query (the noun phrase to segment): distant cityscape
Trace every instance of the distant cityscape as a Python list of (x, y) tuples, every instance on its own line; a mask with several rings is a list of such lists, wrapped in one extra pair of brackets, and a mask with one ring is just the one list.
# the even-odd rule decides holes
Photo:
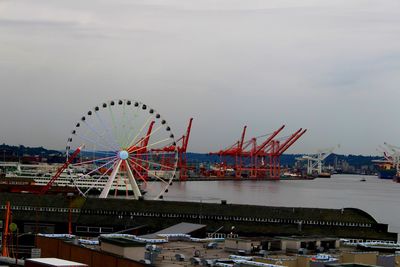
[[(2, 144), (0, 147), (1, 156), (0, 161), (13, 162), (19, 162), (27, 164), (32, 163), (63, 163), (65, 160), (65, 152), (54, 150), (50, 150), (43, 147), (30, 147), (21, 145), (17, 146)], [(373, 161), (382, 159), (382, 157), (376, 156), (352, 155), (344, 155), (332, 153), (324, 161), (325, 169), (334, 173), (353, 174), (375, 174), (377, 170), (376, 165)], [(188, 165), (212, 164), (216, 163), (220, 160), (218, 155), (211, 155), (204, 153), (199, 153), (187, 152)], [(283, 154), (281, 158), (281, 164), (282, 168), (299, 169), (304, 168), (304, 162), (296, 160), (305, 154)]]

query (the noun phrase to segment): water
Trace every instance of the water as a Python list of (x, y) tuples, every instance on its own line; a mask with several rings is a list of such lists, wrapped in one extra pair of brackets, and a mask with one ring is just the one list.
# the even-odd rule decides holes
[[(309, 181), (304, 180), (290, 181), (198, 181), (174, 183), (165, 196), (166, 200), (214, 202), (218, 202), (223, 199), (228, 201), (228, 203), (249, 204), (273, 206), (308, 207), (329, 208), (342, 208), (349, 207), (362, 209), (372, 215), (378, 222), (388, 224), (391, 232), (400, 232), (400, 185), (390, 180), (382, 180), (374, 176), (344, 175), (335, 175), (330, 178), (320, 178)], [(367, 180), (364, 182), (359, 181), (363, 178)]]

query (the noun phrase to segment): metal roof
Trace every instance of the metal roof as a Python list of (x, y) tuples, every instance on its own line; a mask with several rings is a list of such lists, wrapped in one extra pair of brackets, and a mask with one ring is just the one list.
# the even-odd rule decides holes
[(63, 266), (68, 267), (87, 266), (88, 265), (80, 263), (66, 260), (55, 258), (36, 258), (34, 259), (28, 259), (25, 261), (29, 261), (44, 264), (50, 266), (54, 266), (61, 267)]
[(161, 234), (189, 234), (196, 231), (206, 227), (206, 225), (182, 222), (182, 223), (177, 224), (159, 231), (155, 233), (142, 236), (140, 237), (147, 238), (154, 238)]

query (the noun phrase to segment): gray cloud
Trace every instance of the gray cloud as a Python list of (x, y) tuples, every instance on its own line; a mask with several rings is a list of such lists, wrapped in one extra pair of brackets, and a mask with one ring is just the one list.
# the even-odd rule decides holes
[(400, 7), (398, 1), (391, 0), (379, 1), (234, 1), (230, 0), (208, 1), (123, 1), (20, 1), (0, 1), (0, 75), (1, 87), (0, 108), (1, 142), (62, 148), (73, 124), (87, 109), (106, 99), (121, 97), (139, 99), (155, 107), (169, 119), (175, 132), (183, 133), (188, 117), (195, 117), (190, 150), (205, 152), (227, 146), (239, 137), (243, 124), (249, 125), (249, 135), (258, 135), (269, 132), (283, 124), (287, 125), (286, 135), (300, 127), (310, 129), (307, 134), (290, 152), (307, 152), (341, 143), (341, 153), (374, 154), (377, 146), (385, 141), (399, 144), (398, 108), (400, 73)]

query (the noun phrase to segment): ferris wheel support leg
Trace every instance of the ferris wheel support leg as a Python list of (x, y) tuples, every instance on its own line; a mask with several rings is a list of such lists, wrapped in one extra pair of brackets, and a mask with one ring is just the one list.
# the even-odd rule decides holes
[(140, 198), (139, 197), (143, 196), (142, 195), (136, 181), (134, 177), (131, 169), (128, 162), (126, 162), (127, 170), (129, 181), (131, 185), (134, 195), (134, 197), (136, 200)]
[(105, 186), (102, 191), (99, 197), (100, 198), (107, 198), (107, 197), (112, 186), (119, 169), (122, 162), (122, 160), (119, 160), (117, 164), (113, 170), (107, 181)]

